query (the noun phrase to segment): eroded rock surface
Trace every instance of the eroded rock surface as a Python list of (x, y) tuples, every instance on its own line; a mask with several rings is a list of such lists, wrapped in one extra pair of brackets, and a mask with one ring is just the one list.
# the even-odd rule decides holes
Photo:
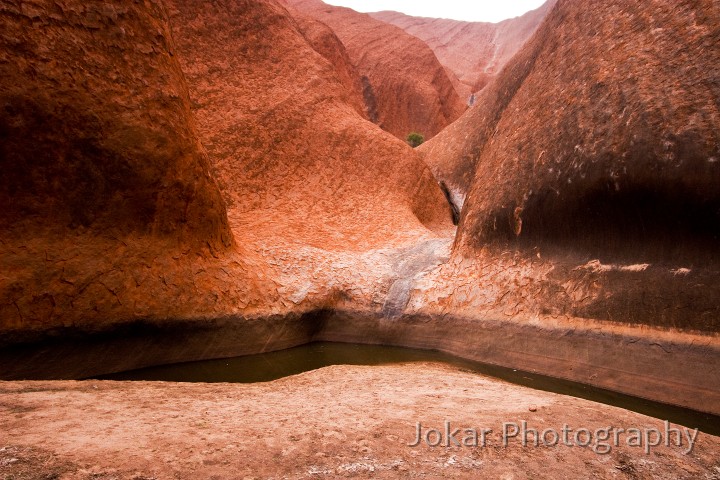
[[(438, 349), (700, 409), (718, 409), (718, 313), (717, 222), (718, 6), (710, 2), (656, 3), (560, 1), (535, 36), (480, 95), (477, 106), (422, 148), (427, 158), (448, 169), (437, 174), (452, 201), (469, 193), (452, 254), (450, 212), (441, 187), (413, 149), (375, 124), (367, 94), (372, 69), (379, 77), (373, 95), (403, 138), (414, 119), (434, 122), (438, 130), (453, 117), (452, 90), (436, 61), (398, 29), (385, 25), (368, 28), (369, 17), (325, 7), (304, 16), (270, 0), (225, 0), (206, 5), (186, 0), (127, 5), (115, 1), (92, 6), (48, 1), (0, 6), (2, 53), (0, 93), (3, 177), (0, 192), (9, 207), (2, 212), (0, 272), (2, 346), (30, 338), (101, 332), (92, 356), (68, 343), (56, 351), (42, 343), (19, 354), (3, 349), (2, 378), (22, 378), (39, 368), (74, 377), (152, 364), (269, 351), (317, 339), (401, 344)], [(378, 40), (389, 28), (420, 55), (406, 71)], [(428, 99), (420, 115), (410, 109)]]
[(191, 2), (128, 6), (119, 2), (87, 7), (71, 1), (2, 6), (2, 124), (2, 215), (2, 328), (19, 336), (3, 336), (4, 344), (58, 329), (102, 330), (116, 324), (140, 321), (148, 324), (223, 318), (243, 322), (249, 317), (290, 314), (331, 306), (346, 297), (373, 305), (384, 294), (391, 270), (385, 252), (399, 252), (415, 242), (452, 234), (449, 208), (429, 170), (408, 146), (365, 119), (354, 72), (343, 46), (327, 27), (315, 21), (296, 19), (277, 3), (256, 1), (230, 2), (207, 9)]
[(651, 247), (661, 242), (707, 238), (716, 240), (720, 141), (716, 126), (720, 120), (718, 73), (719, 48), (716, 43), (720, 8), (712, 2), (691, 2), (642, 6), (629, 2), (617, 1), (582, 10), (582, 2), (560, 2), (532, 41), (499, 78), (483, 106), (470, 115), (477, 122), (473, 130), (486, 132), (487, 138), (479, 145), (477, 167), (458, 245), (477, 246), (493, 237), (517, 237), (588, 243), (606, 250), (639, 244), (647, 255), (656, 256)]
[[(718, 123), (718, 24), (720, 9), (712, 1), (644, 5), (620, 0), (596, 4), (560, 0), (533, 38), (480, 95), (478, 105), (423, 148), (434, 164), (446, 165), (447, 184), (461, 193), (469, 189), (455, 245), (454, 268), (448, 267), (447, 278), (467, 278), (467, 293), (449, 295), (464, 304), (497, 306), (509, 316), (562, 315), (715, 332), (718, 327), (718, 267), (715, 252), (718, 245), (718, 198), (716, 185), (720, 182)], [(477, 275), (481, 275), (494, 287), (477, 288)]]
[(448, 74), (427, 44), (399, 28), (346, 8), (330, 6), (318, 0), (284, 0), (294, 9), (330, 26), (344, 44), (352, 62), (361, 78), (368, 118), (382, 128), (403, 140), (412, 132), (421, 133), (428, 140), (461, 115), (465, 108), (464, 100), (460, 98)]
[(110, 2), (102, 5), (85, 5), (75, 2), (26, 2), (17, 8), (6, 1), (0, 10), (2, 25), (0, 41), (2, 86), (0, 101), (2, 106), (0, 201), (4, 205), (0, 214), (0, 228), (29, 236), (33, 230), (69, 229), (110, 230), (119, 235), (132, 233), (170, 237), (192, 244), (208, 244), (222, 250), (231, 244), (224, 205), (209, 170), (207, 160), (199, 144), (191, 116), (185, 80), (179, 66), (164, 9), (158, 5), (128, 5)]
[(389, 244), (391, 238), (404, 235), (410, 230), (424, 231), (422, 223), (441, 232), (449, 223), (449, 212), (442, 193), (431, 174), (410, 148), (365, 120), (354, 110), (352, 97), (337, 74), (337, 66), (318, 55), (292, 17), (279, 5), (259, 1), (228, 2), (208, 11), (192, 1), (174, 0), (172, 17), (181, 62), (188, 79), (202, 141), (206, 147), (227, 200), (230, 219), (238, 239), (260, 242), (279, 237), (289, 242), (326, 249), (355, 250)]
[[(81, 324), (91, 328), (135, 318), (165, 318), (197, 315), (211, 303), (207, 294), (198, 294), (198, 284), (209, 286), (203, 275), (219, 273), (218, 257), (232, 255), (234, 248), (224, 203), (197, 135), (184, 76), (179, 65), (165, 9), (158, 3), (128, 4), (120, 2), (86, 5), (80, 2), (2, 2), (0, 15), (0, 199), (3, 206), (0, 213), (0, 326), (4, 332), (44, 330)], [(265, 293), (244, 270), (246, 259), (235, 256), (238, 287), (230, 287), (248, 300)]]
[(369, 14), (374, 18), (397, 26), (422, 40), (430, 46), (442, 65), (446, 67), (458, 81), (457, 90), (463, 99), (469, 99), (470, 95), (479, 91), (495, 76), (532, 35), (557, 0), (550, 0), (542, 6), (521, 16), (496, 23), (482, 22), (467, 22), (445, 19), (415, 17), (392, 11), (384, 11)]

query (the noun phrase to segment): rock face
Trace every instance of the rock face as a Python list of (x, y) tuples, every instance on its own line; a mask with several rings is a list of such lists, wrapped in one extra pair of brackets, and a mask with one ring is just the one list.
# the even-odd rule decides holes
[[(313, 271), (326, 262), (341, 261), (334, 252), (360, 252), (430, 237), (451, 227), (448, 205), (434, 178), (411, 148), (365, 119), (359, 83), (343, 46), (326, 26), (314, 21), (298, 21), (276, 2), (234, 1), (208, 9), (191, 2), (128, 6), (118, 1), (97, 6), (49, 1), (1, 7), (0, 162), (4, 172), (0, 182), (0, 196), (5, 206), (0, 213), (0, 329), (18, 336), (4, 335), (2, 344), (58, 329), (100, 330), (128, 322), (162, 323), (300, 312), (334, 303), (357, 275), (372, 284), (377, 278), (352, 269), (344, 276), (327, 267), (319, 278)], [(343, 256), (346, 267), (362, 256)]]
[(330, 39), (328, 48), (318, 48), (318, 41), (308, 42), (306, 24), (298, 25), (285, 9), (275, 3), (228, 0), (210, 11), (189, 0), (172, 0), (171, 15), (183, 69), (188, 79), (202, 141), (207, 149), (227, 201), (231, 223), (238, 239), (267, 242), (268, 237), (283, 238), (292, 243), (326, 249), (358, 250), (384, 244), (411, 229), (424, 230), (418, 218), (430, 229), (442, 230), (449, 224), (449, 209), (431, 173), (408, 146), (377, 128), (358, 114), (352, 90), (348, 93), (349, 69), (339, 45)]
[(488, 81), (501, 71), (504, 66), (532, 35), (557, 0), (548, 0), (544, 5), (519, 17), (508, 19), (498, 23), (478, 22), (467, 22), (445, 19), (415, 17), (392, 11), (385, 11), (369, 14), (374, 18), (397, 26), (427, 43), (436, 55), (441, 64), (447, 68), (458, 80), (457, 90), (463, 99), (468, 99), (471, 94), (484, 88)]
[(348, 54), (345, 47), (335, 33), (328, 26), (321, 22), (295, 12), (294, 19), (298, 24), (299, 30), (315, 51), (331, 63), (334, 67), (337, 78), (343, 86), (347, 96), (344, 100), (353, 106), (358, 113), (364, 118), (368, 119), (368, 110), (363, 99), (363, 85), (361, 79)]
[[(179, 65), (165, 10), (160, 4), (116, 2), (88, 5), (78, 2), (3, 3), (0, 8), (0, 195), (3, 206), (0, 216), (0, 324), (4, 341), (13, 341), (8, 332), (32, 332), (81, 325), (91, 328), (136, 319), (196, 316), (193, 304), (203, 310), (212, 296), (198, 294), (193, 269), (212, 261), (235, 250), (223, 199), (209, 168), (207, 157), (198, 139), (185, 81)], [(251, 282), (238, 277), (234, 277), (248, 301), (253, 298)]]
[(109, 2), (99, 7), (63, 2), (56, 5), (39, 2), (16, 7), (6, 3), (0, 9), (1, 30), (0, 41), (0, 167), (4, 173), (0, 178), (0, 229), (26, 235), (36, 230), (68, 229), (111, 230), (118, 234), (163, 235), (225, 249), (231, 241), (223, 203), (197, 139), (190, 112), (186, 84), (174, 53), (175, 49), (163, 9), (158, 6), (135, 6)]
[[(414, 149), (367, 120), (362, 65), (377, 67), (376, 99), (391, 98), (388, 112), (413, 98), (413, 84), (435, 103), (425, 120), (441, 110), (446, 79), (432, 62), (406, 70), (373, 55), (390, 51), (365, 37), (367, 17), (332, 9), (324, 13), (334, 30), (270, 0), (221, 0), (206, 4), (188, 0), (133, 4), (105, 2), (100, 6), (51, 0), (1, 7), (0, 126), (3, 175), (0, 190), (4, 202), (0, 238), (0, 378), (28, 378), (30, 373), (73, 378), (166, 362), (223, 357), (279, 349), (314, 340), (371, 342), (444, 350), (486, 362), (548, 374), (719, 414), (720, 339), (720, 275), (717, 261), (718, 163), (718, 6), (709, 2), (560, 1), (531, 40), (482, 93), (478, 105), (430, 142), (424, 153), (454, 174), (441, 178), (451, 200), (462, 180), (471, 185), (453, 255), (450, 210), (440, 187)], [(16, 347), (31, 334), (49, 342)]]
[(336, 33), (345, 46), (352, 62), (361, 78), (364, 99), (368, 117), (383, 129), (404, 140), (410, 131), (421, 133), (428, 139), (435, 135), (446, 126), (460, 116), (465, 109), (464, 101), (458, 96), (452, 81), (427, 44), (399, 28), (346, 8), (330, 6), (318, 0), (283, 0), (294, 9), (326, 24)]
[(647, 248), (691, 237), (716, 242), (720, 196), (716, 187), (720, 181), (720, 117), (718, 73), (720, 50), (717, 45), (720, 7), (711, 2), (642, 5), (618, 0), (583, 10), (583, 2), (560, 2), (533, 40), (504, 71), (478, 109), (470, 113), (463, 125), (474, 122), (473, 130), (486, 133), (478, 146), (477, 168), (457, 245), (462, 249), (473, 248), (493, 238), (512, 238), (587, 243), (588, 248), (641, 247), (645, 254), (654, 255)]
[[(461, 283), (462, 270), (480, 269), (502, 287), (464, 292), (461, 304), (505, 305), (499, 310), (508, 316), (559, 315), (716, 332), (720, 324), (717, 252), (719, 233), (720, 140), (717, 129), (720, 124), (718, 69), (720, 50), (717, 45), (720, 9), (714, 2), (697, 2), (640, 4), (625, 0), (597, 3), (560, 0), (533, 38), (480, 95), (478, 105), (423, 148), (433, 164), (449, 166), (446, 181), (459, 188), (470, 185), (454, 248), (455, 269), (450, 268), (443, 274)], [(444, 292), (433, 292), (435, 298), (443, 298)]]

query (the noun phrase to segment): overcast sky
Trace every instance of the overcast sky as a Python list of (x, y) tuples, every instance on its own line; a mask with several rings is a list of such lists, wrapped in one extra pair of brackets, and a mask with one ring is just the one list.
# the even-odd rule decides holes
[(473, 1), (463, 0), (323, 0), (329, 4), (348, 7), (361, 12), (372, 12), (384, 10), (398, 11), (409, 15), (439, 18), (449, 18), (458, 20), (496, 22), (521, 15), (542, 5), (545, 0), (477, 0)]

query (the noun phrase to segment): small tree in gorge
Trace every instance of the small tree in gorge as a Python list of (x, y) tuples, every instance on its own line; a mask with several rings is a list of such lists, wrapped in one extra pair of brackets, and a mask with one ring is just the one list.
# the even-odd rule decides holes
[(407, 135), (407, 141), (410, 146), (414, 148), (419, 146), (420, 145), (424, 142), (424, 136), (421, 134), (416, 132), (412, 132)]

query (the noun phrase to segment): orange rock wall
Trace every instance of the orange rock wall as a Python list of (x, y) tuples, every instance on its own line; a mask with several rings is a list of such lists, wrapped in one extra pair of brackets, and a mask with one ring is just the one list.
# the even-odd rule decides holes
[(410, 132), (419, 132), (429, 139), (457, 118), (465, 109), (465, 102), (458, 95), (451, 79), (432, 51), (424, 42), (396, 27), (349, 9), (327, 5), (318, 0), (285, 0), (293, 9), (327, 24), (334, 31), (345, 46), (352, 62), (361, 78), (365, 103), (368, 117), (383, 129), (404, 140)]

